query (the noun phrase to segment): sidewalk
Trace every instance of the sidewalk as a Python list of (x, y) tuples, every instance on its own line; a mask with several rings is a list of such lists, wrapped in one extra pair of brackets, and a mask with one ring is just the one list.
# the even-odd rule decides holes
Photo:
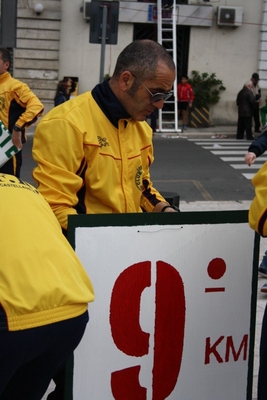
[[(187, 129), (182, 132), (155, 132), (154, 137), (178, 137), (185, 138), (189, 137), (191, 138), (198, 137), (196, 138), (207, 137), (213, 138), (215, 137), (219, 139), (224, 138), (235, 138), (236, 132), (236, 125), (231, 125), (229, 126), (212, 126), (201, 128), (197, 128), (187, 127)], [(36, 123), (29, 127), (28, 127), (26, 131), (28, 136), (33, 136), (37, 124)]]
[(235, 139), (236, 133), (236, 125), (231, 125), (229, 126), (213, 126), (198, 128), (187, 127), (187, 129), (182, 132), (155, 132), (154, 137), (156, 138), (160, 137), (165, 138), (209, 138), (226, 139), (228, 138)]

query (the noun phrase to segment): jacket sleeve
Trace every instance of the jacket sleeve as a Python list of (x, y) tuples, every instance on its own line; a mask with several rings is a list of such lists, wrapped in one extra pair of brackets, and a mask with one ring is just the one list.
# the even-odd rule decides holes
[(267, 235), (267, 175), (267, 163), (265, 163), (252, 179), (252, 183), (255, 189), (255, 196), (251, 204), (249, 211), (249, 221), (250, 227), (261, 235), (261, 236), (266, 237)]
[(189, 94), (189, 98), (190, 102), (193, 102), (194, 98), (194, 93), (191, 85), (190, 84)]
[(36, 122), (38, 116), (40, 116), (43, 112), (44, 106), (37, 97), (30, 89), (27, 84), (19, 82), (19, 84), (15, 89), (14, 99), (21, 107), (25, 109), (25, 111), (21, 113), (17, 121), (14, 121), (16, 125), (17, 125), (23, 129), (27, 126), (31, 125), (32, 123)]
[(78, 202), (78, 193), (83, 186), (83, 178), (76, 172), (82, 169), (84, 164), (83, 149), (83, 137), (82, 133), (65, 119), (58, 119), (56, 124), (54, 119), (50, 120), (43, 119), (38, 125), (35, 134), (33, 148), (33, 158), (38, 164), (33, 172), (33, 176), (38, 185), (38, 189), (50, 205), (60, 224), (63, 229), (67, 229), (68, 221), (68, 215), (77, 214), (75, 207)]
[(251, 144), (248, 150), (249, 152), (253, 152), (256, 156), (257, 157), (263, 154), (267, 149), (267, 131), (265, 131)]
[(145, 165), (143, 165), (143, 171), (144, 169), (143, 178), (143, 187), (141, 199), (141, 208), (147, 212), (152, 212), (155, 206), (160, 202), (164, 202), (168, 203), (160, 193), (154, 188), (150, 178), (150, 174), (149, 169), (153, 161), (153, 150), (152, 146), (150, 146), (148, 155), (146, 161)]

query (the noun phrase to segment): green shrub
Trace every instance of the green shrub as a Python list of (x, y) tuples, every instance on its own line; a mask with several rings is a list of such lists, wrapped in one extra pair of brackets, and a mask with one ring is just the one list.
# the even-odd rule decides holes
[(194, 93), (195, 98), (194, 99), (193, 106), (198, 107), (209, 107), (209, 105), (218, 103), (220, 99), (220, 92), (226, 90), (224, 86), (222, 81), (216, 78), (216, 74), (214, 73), (209, 74), (205, 72), (201, 73), (195, 70), (191, 71), (192, 77), (188, 81), (192, 86)]

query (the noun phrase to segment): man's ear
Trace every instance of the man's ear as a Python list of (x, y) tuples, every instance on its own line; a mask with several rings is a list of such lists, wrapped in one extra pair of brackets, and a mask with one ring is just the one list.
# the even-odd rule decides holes
[(119, 81), (119, 85), (120, 89), (124, 92), (128, 91), (131, 87), (134, 81), (134, 78), (130, 71), (124, 71), (120, 76)]
[(6, 61), (5, 66), (5, 70), (8, 71), (9, 70), (11, 65), (10, 62)]

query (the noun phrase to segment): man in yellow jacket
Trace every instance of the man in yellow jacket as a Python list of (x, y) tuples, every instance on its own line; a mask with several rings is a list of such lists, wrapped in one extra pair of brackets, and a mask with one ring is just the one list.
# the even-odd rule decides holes
[(0, 400), (37, 400), (42, 398), (52, 378), (70, 356), (81, 340), (88, 320), (88, 303), (94, 300), (93, 287), (87, 274), (74, 251), (62, 233), (60, 226), (49, 206), (40, 193), (31, 185), (11, 175), (0, 174), (0, 218), (1, 224), (0, 237), (0, 251), (1, 257), (0, 272)]
[[(93, 90), (80, 95), (54, 108), (40, 121), (35, 132), (33, 147), (33, 157), (38, 164), (33, 174), (40, 191), (52, 208), (63, 230), (67, 230), (69, 215), (84, 214), (126, 213), (155, 212), (177, 212), (152, 185), (149, 168), (154, 160), (152, 140), (153, 133), (145, 118), (155, 110), (163, 107), (164, 101), (170, 97), (175, 77), (175, 66), (173, 60), (164, 47), (151, 40), (138, 40), (129, 44), (119, 55), (112, 78), (96, 86)], [(59, 384), (56, 390), (60, 393)], [(55, 398), (62, 399), (59, 394)]]
[[(11, 61), (11, 57), (9, 51), (4, 47), (0, 45), (0, 119), (4, 125), (12, 134), (12, 142), (18, 149), (22, 149), (23, 144), (26, 140), (25, 128), (33, 123), (37, 121), (38, 116), (42, 114), (44, 106), (30, 89), (28, 85), (12, 77), (9, 72)], [(12, 174), (20, 178), (20, 171), (22, 163), (22, 155), (21, 151), (15, 155), (6, 163), (0, 168), (0, 172)]]
[(175, 77), (175, 65), (169, 53), (158, 43), (148, 40), (133, 41), (120, 53), (112, 78), (98, 85), (91, 91), (78, 96), (53, 109), (41, 120), (36, 129), (33, 146), (33, 156), (38, 165), (33, 174), (39, 189), (52, 208), (63, 229), (67, 229), (68, 215), (83, 214), (110, 213), (154, 212), (171, 212), (175, 211), (152, 185), (149, 170), (153, 160), (152, 130), (146, 122), (146, 117), (156, 109), (162, 109), (165, 100), (169, 98)]

